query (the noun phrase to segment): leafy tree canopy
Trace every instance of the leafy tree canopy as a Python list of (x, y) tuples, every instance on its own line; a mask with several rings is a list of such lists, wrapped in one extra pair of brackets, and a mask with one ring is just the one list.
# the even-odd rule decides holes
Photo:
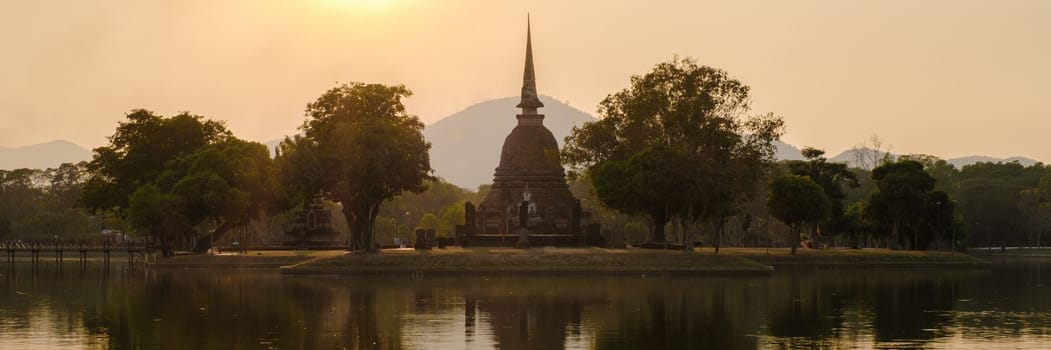
[(799, 242), (799, 232), (802, 224), (818, 222), (825, 219), (828, 215), (829, 207), (829, 199), (824, 190), (818, 184), (808, 177), (795, 175), (784, 175), (771, 180), (769, 187), (769, 195), (767, 205), (771, 215), (792, 227), (793, 238), (790, 242), (794, 255)]
[(786, 162), (789, 172), (795, 175), (806, 176), (822, 187), (828, 197), (832, 200), (837, 202), (842, 200), (847, 196), (842, 186), (858, 187), (859, 181), (854, 172), (850, 171), (846, 163), (828, 162), (823, 150), (810, 147), (804, 147), (802, 152), (806, 160), (792, 161)]
[(351, 228), (355, 248), (372, 250), (374, 246), (373, 225), (381, 204), (386, 200), (405, 191), (419, 192), (425, 189), (424, 180), (433, 180), (428, 154), (430, 146), (422, 136), (423, 125), (418, 117), (406, 113), (402, 100), (412, 94), (405, 86), (389, 86), (378, 84), (350, 83), (340, 85), (327, 91), (307, 106), (305, 123), (301, 126), (304, 136), (286, 139), (280, 146), (278, 160), (283, 172), (282, 178), (288, 188), (301, 198), (319, 192), (342, 204), (344, 214)]
[(844, 189), (844, 185), (854, 188), (859, 187), (860, 183), (854, 172), (849, 169), (846, 163), (828, 162), (823, 150), (805, 146), (802, 153), (807, 160), (789, 161), (785, 163), (791, 174), (808, 177), (820, 186), (829, 198), (830, 204), (828, 220), (822, 223), (822, 235), (831, 235), (846, 232), (849, 224), (844, 221), (844, 199), (848, 196)]
[(97, 233), (102, 228), (95, 225), (85, 211), (76, 206), (84, 181), (86, 162), (76, 164), (66, 163), (51, 169), (24, 169), (0, 170), (0, 239), (59, 239), (80, 238)]
[(126, 115), (126, 121), (120, 122), (114, 134), (109, 137), (109, 145), (94, 149), (93, 160), (88, 164), (89, 178), (84, 187), (82, 202), (88, 209), (95, 211), (116, 209), (119, 213), (129, 207), (129, 198), (138, 188), (151, 182), (163, 171), (166, 163), (180, 157), (194, 152), (206, 145), (217, 143), (229, 138), (231, 134), (222, 122), (205, 119), (200, 116), (184, 113), (171, 117), (164, 117), (147, 110), (137, 109)]
[[(698, 220), (728, 214), (734, 201), (742, 195), (754, 192), (764, 165), (773, 160), (773, 141), (782, 133), (783, 121), (772, 115), (745, 117), (749, 110), (748, 87), (721, 70), (701, 65), (690, 59), (674, 59), (657, 65), (650, 73), (633, 77), (629, 88), (607, 96), (599, 105), (600, 120), (573, 129), (563, 150), (562, 159), (577, 171), (591, 172), (599, 198), (610, 208), (631, 212), (647, 212), (653, 220), (655, 241), (663, 241), (663, 227), (669, 217), (678, 215), (689, 220)], [(663, 179), (642, 179), (653, 172), (662, 172)], [(616, 189), (618, 183), (627, 187)], [(670, 186), (664, 182), (678, 182)]]
[(131, 197), (129, 220), (134, 226), (142, 230), (151, 231), (170, 241), (176, 234), (201, 233), (195, 251), (202, 252), (210, 248), (210, 242), (218, 239), (231, 229), (246, 225), (253, 219), (266, 214), (275, 200), (277, 189), (277, 170), (264, 145), (231, 137), (219, 143), (207, 145), (193, 153), (170, 161), (154, 181), (138, 189)]
[[(906, 159), (891, 163), (886, 163), (875, 168), (872, 172), (872, 177), (876, 184), (877, 190), (870, 195), (868, 208), (872, 217), (884, 223), (891, 229), (892, 237), (896, 242), (905, 245), (910, 245), (915, 249), (919, 249), (916, 230), (919, 226), (918, 222), (924, 218), (930, 203), (930, 193), (933, 189), (936, 181), (932, 176), (925, 171), (922, 163)], [(903, 228), (911, 228), (907, 235), (900, 235)]]

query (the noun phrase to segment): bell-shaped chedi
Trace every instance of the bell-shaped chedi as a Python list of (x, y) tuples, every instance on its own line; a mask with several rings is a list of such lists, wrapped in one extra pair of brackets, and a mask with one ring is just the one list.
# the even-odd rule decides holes
[(483, 235), (506, 235), (519, 233), (523, 226), (531, 236), (563, 236), (551, 242), (543, 242), (550, 239), (541, 239), (543, 244), (572, 244), (580, 234), (579, 222), (580, 204), (570, 193), (565, 178), (565, 172), (559, 160), (559, 150), (557, 140), (543, 124), (544, 116), (536, 111), (543, 106), (537, 95), (530, 30), (527, 26), (526, 56), (521, 101), (517, 106), (522, 110), (517, 116), (518, 123), (504, 141), (499, 165), (496, 169), (491, 190), (481, 202), (475, 220), (475, 232)]

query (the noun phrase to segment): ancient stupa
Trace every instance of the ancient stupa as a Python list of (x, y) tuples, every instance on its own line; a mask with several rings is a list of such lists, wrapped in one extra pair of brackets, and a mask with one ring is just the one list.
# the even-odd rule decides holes
[(531, 42), (531, 29), (527, 21), (527, 33), (524, 74), (520, 103), (516, 106), (522, 110), (517, 116), (518, 123), (504, 141), (499, 165), (496, 169), (491, 190), (478, 206), (477, 215), (468, 214), (476, 242), (487, 241), (494, 243), (498, 239), (506, 245), (510, 240), (509, 236), (516, 236), (524, 232), (534, 240), (533, 244), (560, 245), (576, 244), (582, 235), (580, 224), (580, 204), (569, 191), (564, 170), (559, 160), (559, 150), (557, 140), (543, 124), (545, 116), (538, 113), (538, 109), (544, 106), (537, 94)]

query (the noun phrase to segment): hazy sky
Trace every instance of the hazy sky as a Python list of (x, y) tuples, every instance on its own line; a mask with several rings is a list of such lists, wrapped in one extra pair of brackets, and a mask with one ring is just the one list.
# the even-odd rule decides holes
[[(774, 112), (786, 118), (789, 144), (818, 146), (836, 154), (878, 133), (895, 152), (935, 154), (946, 157), (980, 154), (996, 156), (1024, 155), (1051, 161), (1051, 87), (1051, 1), (878, 0), (864, 1), (674, 1), (314, 0), (279, 1), (157, 0), (56, 1), (39, 0), (0, 2), (0, 146), (18, 146), (64, 138), (89, 148), (101, 145), (130, 108), (146, 108), (167, 115), (185, 111), (225, 120), (237, 136), (262, 142), (296, 131), (305, 105), (337, 82), (356, 81), (404, 84), (416, 93), (406, 105), (428, 124), (478, 101), (518, 94), (520, 88), (526, 12), (532, 13), (538, 90), (593, 114), (601, 98), (628, 85), (629, 78), (677, 55), (695, 57), (703, 64), (724, 69), (752, 87), (755, 112)], [(493, 118), (514, 118), (511, 112)]]

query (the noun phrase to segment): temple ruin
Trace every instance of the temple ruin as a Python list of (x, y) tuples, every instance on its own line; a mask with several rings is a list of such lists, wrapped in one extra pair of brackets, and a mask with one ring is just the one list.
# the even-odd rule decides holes
[(537, 93), (531, 42), (531, 29), (527, 23), (527, 33), (524, 74), (520, 103), (516, 106), (522, 111), (516, 116), (518, 123), (504, 141), (499, 164), (495, 171), (491, 190), (476, 208), (470, 203), (466, 204), (466, 224), (462, 233), (464, 244), (490, 246), (501, 245), (526, 247), (530, 245), (576, 245), (584, 243), (584, 231), (581, 225), (582, 215), (580, 203), (570, 192), (565, 177), (565, 172), (560, 162), (558, 142), (543, 123), (545, 116), (537, 111), (544, 106)]

